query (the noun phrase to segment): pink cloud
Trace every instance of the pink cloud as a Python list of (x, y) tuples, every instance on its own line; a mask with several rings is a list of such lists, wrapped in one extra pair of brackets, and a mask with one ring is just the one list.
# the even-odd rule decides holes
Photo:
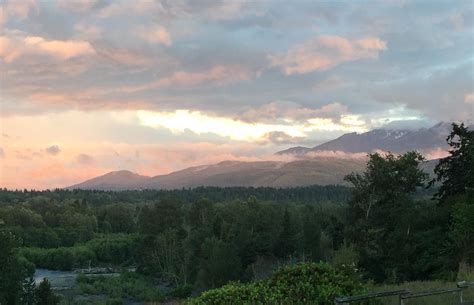
[(135, 34), (142, 39), (147, 42), (151, 44), (162, 44), (168, 46), (172, 45), (171, 44), (171, 37), (169, 33), (164, 27), (160, 26), (156, 25), (158, 26), (148, 27), (140, 26), (135, 28)]
[(227, 66), (219, 65), (204, 71), (195, 72), (181, 71), (174, 72), (172, 75), (162, 78), (152, 82), (141, 85), (126, 86), (121, 88), (121, 91), (128, 92), (133, 92), (147, 90), (164, 87), (175, 86), (191, 86), (204, 83), (214, 83), (221, 85), (230, 82), (241, 81), (249, 79), (251, 76), (251, 72), (246, 68), (236, 65), (231, 65)]
[[(95, 50), (98, 56), (102, 57), (102, 58), (110, 60), (113, 65), (118, 63), (126, 65), (135, 66), (148, 66), (152, 64), (154, 59), (142, 53), (134, 51), (121, 48), (115, 48), (100, 46), (95, 46)], [(173, 61), (166, 57), (164, 58), (168, 61)], [(162, 60), (163, 62), (163, 58), (159, 58)]]
[(437, 148), (439, 149), (436, 149), (424, 152), (423, 154), (427, 160), (431, 160), (443, 158), (444, 158), (450, 155), (447, 149)]
[(467, 104), (474, 105), (474, 93), (469, 93), (464, 96), (464, 102)]
[(1, 25), (7, 21), (7, 14), (5, 8), (2, 6), (0, 6), (0, 25)]
[(41, 37), (33, 36), (27, 36), (24, 40), (25, 44), (34, 48), (37, 48), (45, 53), (62, 58), (66, 59), (74, 57), (81, 55), (86, 55), (95, 53), (92, 47), (89, 43), (85, 41), (71, 40), (64, 41), (56, 40), (52, 40), (48, 41)]
[(28, 36), (20, 31), (7, 31), (5, 36), (0, 36), (0, 58), (2, 58), (4, 62), (9, 63), (22, 56), (27, 55), (46, 55), (55, 57), (61, 59), (68, 59), (79, 56), (86, 55), (90, 55), (96, 53), (89, 42), (77, 40), (47, 40), (38, 36)]
[(342, 151), (312, 151), (306, 154), (305, 153), (305, 157), (316, 158), (320, 157), (327, 158), (332, 158), (351, 159), (366, 159), (367, 157), (367, 153), (350, 153)]
[(124, 100), (118, 99), (112, 99), (107, 97), (109, 90), (98, 88), (96, 89), (87, 89), (83, 91), (69, 92), (55, 92), (42, 91), (40, 90), (27, 96), (27, 99), (31, 102), (36, 104), (51, 105), (56, 105), (68, 110), (74, 109), (87, 110), (109, 109), (112, 110), (147, 109), (151, 108), (152, 104), (148, 101), (133, 99)]
[(6, 2), (2, 4), (0, 14), (0, 23), (5, 22), (9, 17), (13, 17), (22, 20), (27, 18), (31, 10), (38, 7), (36, 0), (6, 0)]
[(326, 70), (343, 63), (363, 59), (370, 59), (377, 58), (379, 52), (387, 49), (386, 42), (374, 37), (369, 37), (356, 40), (352, 40), (337, 36), (321, 36), (305, 43), (294, 47), (284, 54), (270, 55), (269, 58), (271, 66), (281, 68), (286, 75), (308, 73), (313, 71), (322, 70)]

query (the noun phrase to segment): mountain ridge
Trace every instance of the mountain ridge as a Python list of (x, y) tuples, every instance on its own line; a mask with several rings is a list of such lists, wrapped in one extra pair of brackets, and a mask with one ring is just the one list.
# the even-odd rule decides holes
[(169, 174), (150, 177), (135, 174), (140, 180), (133, 179), (126, 183), (115, 185), (106, 178), (120, 175), (129, 176), (122, 171), (112, 172), (65, 188), (67, 189), (122, 190), (135, 189), (169, 189), (190, 188), (202, 186), (247, 186), (257, 187), (261, 186), (276, 187), (291, 187), (317, 184), (321, 185), (342, 184), (344, 176), (354, 171), (362, 171), (365, 166), (365, 159), (336, 159), (332, 158), (330, 163), (326, 157), (308, 160), (298, 160), (289, 162), (273, 161), (256, 161), (252, 162), (234, 161), (230, 162), (226, 161), (211, 165), (192, 167), (173, 172)]
[(303, 156), (311, 152), (326, 151), (338, 151), (348, 153), (367, 153), (375, 151), (389, 151), (395, 153), (403, 153), (410, 150), (417, 150), (423, 153), (431, 150), (448, 148), (445, 140), (450, 131), (450, 124), (441, 122), (429, 128), (422, 128), (414, 130), (406, 129), (394, 129), (380, 128), (362, 133), (353, 132), (344, 134), (337, 138), (313, 147), (306, 147), (298, 146), (289, 148), (275, 153), (278, 155), (288, 155)]
[[(447, 149), (445, 138), (449, 132), (450, 125), (446, 123), (440, 123), (428, 128), (422, 128), (417, 130), (401, 129), (375, 129), (371, 131), (359, 134), (355, 133), (347, 133), (335, 139), (316, 146), (312, 148), (297, 146), (275, 153), (279, 155), (290, 155), (295, 159), (291, 161), (256, 161), (248, 162), (229, 160), (213, 164), (190, 167), (163, 175), (151, 176), (144, 176), (128, 171), (115, 171), (65, 188), (72, 189), (123, 190), (128, 189), (165, 189), (188, 188), (203, 186), (243, 186), (256, 187), (260, 186), (277, 187), (287, 187), (302, 186), (314, 184), (326, 185), (331, 184), (344, 184), (343, 177), (352, 172), (362, 171), (365, 167), (367, 158), (360, 158), (361, 153), (367, 153), (378, 150), (396, 153), (402, 153), (410, 150), (427, 151), (431, 149)], [(316, 155), (321, 151), (338, 152), (348, 153), (345, 158), (337, 157), (325, 157)], [(424, 165), (425, 170), (432, 172), (435, 163), (431, 162)]]

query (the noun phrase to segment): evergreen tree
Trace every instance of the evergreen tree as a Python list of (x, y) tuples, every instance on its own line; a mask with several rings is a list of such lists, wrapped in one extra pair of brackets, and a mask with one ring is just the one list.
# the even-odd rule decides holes
[(28, 277), (30, 278), (25, 279), (22, 286), (23, 288), (22, 292), (21, 301), (22, 305), (36, 305), (36, 286), (35, 281), (33, 277)]
[(275, 252), (277, 256), (282, 257), (286, 257), (294, 253), (296, 249), (296, 231), (292, 222), (290, 214), (287, 208), (285, 210), (283, 218), (282, 230), (279, 236), (276, 246)]
[(11, 232), (5, 231), (0, 231), (0, 304), (16, 304), (20, 297), (21, 296), (22, 282), (25, 275), (25, 272), (17, 257), (17, 247), (19, 242)]
[(210, 239), (206, 239), (202, 246), (203, 254), (203, 258), (201, 259), (199, 271), (197, 278), (197, 286), (201, 289), (207, 289), (213, 287), (218, 287), (232, 280), (238, 279), (242, 271), (241, 261), (237, 253), (237, 249), (231, 244), (212, 238)]
[(303, 245), (304, 255), (310, 259), (314, 261), (321, 259), (321, 247), (320, 243), (321, 237), (321, 226), (319, 222), (316, 214), (312, 206), (306, 206), (304, 210), (303, 219), (303, 227), (302, 225), (303, 233)]
[(55, 305), (59, 303), (59, 298), (53, 291), (50, 282), (46, 279), (48, 278), (44, 278), (41, 282), (36, 289), (36, 295), (37, 305)]
[(443, 182), (436, 196), (440, 198), (443, 203), (450, 197), (467, 194), (474, 197), (474, 130), (468, 130), (463, 123), (459, 125), (453, 122), (451, 132), (447, 139), (448, 145), (453, 149), (449, 151), (450, 155), (440, 160), (434, 171), (437, 177), (431, 181), (430, 185), (433, 185), (435, 181)]
[(376, 281), (383, 281), (390, 277), (395, 281), (401, 280), (398, 275), (403, 262), (409, 261), (408, 254), (400, 252), (400, 245), (406, 245), (411, 235), (409, 233), (412, 225), (409, 220), (414, 204), (411, 196), (417, 188), (423, 186), (428, 175), (419, 168), (423, 158), (418, 152), (409, 152), (399, 156), (391, 154), (384, 156), (377, 153), (370, 154), (366, 171), (361, 174), (351, 174), (345, 179), (354, 185), (353, 198), (349, 203), (348, 216), (345, 223), (350, 224), (347, 229), (347, 235), (351, 243), (355, 245), (355, 249), (360, 255), (360, 264), (365, 270), (369, 271)]

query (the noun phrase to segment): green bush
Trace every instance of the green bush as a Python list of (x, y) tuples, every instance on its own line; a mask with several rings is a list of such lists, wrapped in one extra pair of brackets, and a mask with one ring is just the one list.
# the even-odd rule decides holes
[(85, 246), (73, 246), (75, 247), (50, 249), (34, 248), (20, 248), (20, 255), (27, 259), (29, 262), (33, 263), (36, 267), (57, 270), (71, 270), (75, 267), (83, 267), (88, 265), (90, 260), (93, 264), (96, 260), (94, 252)]
[(187, 300), (187, 305), (238, 304), (304, 304), (327, 305), (333, 304), (336, 296), (360, 294), (367, 291), (360, 281), (357, 273), (354, 268), (347, 266), (338, 267), (337, 269), (326, 263), (300, 263), (284, 267), (280, 269), (267, 280), (247, 284), (235, 283), (229, 284), (217, 289), (210, 290), (203, 293), (199, 297)]
[(121, 265), (125, 262), (129, 261), (133, 258), (134, 250), (136, 247), (137, 235), (129, 234), (108, 234), (106, 235), (101, 235), (87, 242), (86, 245), (89, 248), (94, 252), (96, 256), (98, 261), (105, 263), (111, 263), (117, 265)]

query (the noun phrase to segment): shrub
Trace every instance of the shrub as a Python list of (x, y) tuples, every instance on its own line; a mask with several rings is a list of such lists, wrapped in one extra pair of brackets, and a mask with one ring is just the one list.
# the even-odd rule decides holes
[(51, 249), (33, 248), (22, 248), (19, 254), (37, 267), (58, 270), (70, 270), (74, 267), (78, 267), (87, 266), (89, 261), (94, 262), (96, 260), (94, 252), (83, 246), (75, 246), (75, 247)]
[(326, 263), (300, 263), (284, 267), (280, 269), (267, 280), (247, 284), (233, 283), (224, 286), (220, 288), (207, 291), (203, 293), (199, 297), (187, 300), (187, 305), (238, 304), (304, 304), (327, 305), (333, 304), (335, 296), (359, 294), (366, 292), (366, 290), (359, 280), (359, 276), (354, 268), (346, 266), (342, 266), (337, 269)]
[(133, 256), (135, 247), (136, 247), (137, 236), (132, 234), (110, 234), (106, 235), (99, 236), (87, 242), (86, 245), (89, 248), (96, 254), (98, 261), (106, 263), (111, 263), (116, 265), (120, 265), (127, 261), (131, 260)]

